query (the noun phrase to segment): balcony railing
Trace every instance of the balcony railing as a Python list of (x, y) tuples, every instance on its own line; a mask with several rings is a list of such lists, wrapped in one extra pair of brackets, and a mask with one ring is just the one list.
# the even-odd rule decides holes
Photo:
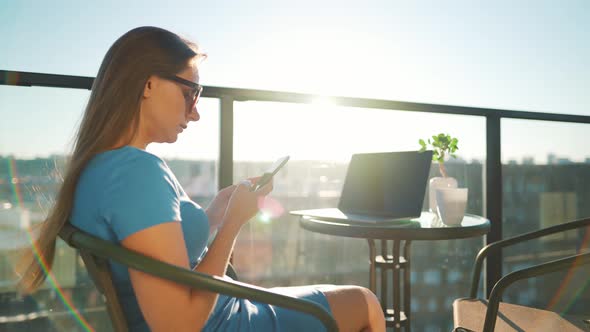
[[(590, 116), (520, 111), (499, 109), (432, 104), (373, 99), (344, 97), (329, 97), (333, 104), (342, 106), (404, 111), (479, 116), (485, 118), (486, 128), (485, 197), (485, 215), (491, 222), (491, 230), (486, 239), (486, 243), (492, 243), (502, 239), (502, 188), (501, 137), (501, 119), (517, 119), (590, 124)], [(234, 101), (266, 101), (296, 103), (311, 103), (320, 96), (310, 94), (205, 86), (202, 97), (216, 98), (220, 100), (219, 173), (218, 185), (222, 188), (232, 184), (233, 180), (233, 127)], [(35, 86), (55, 87), (91, 90), (93, 77), (74, 76), (0, 70), (0, 85)], [(500, 278), (502, 271), (498, 267), (502, 266), (501, 253), (489, 256), (487, 263), (490, 268), (486, 269), (486, 291), (488, 295), (493, 285)]]

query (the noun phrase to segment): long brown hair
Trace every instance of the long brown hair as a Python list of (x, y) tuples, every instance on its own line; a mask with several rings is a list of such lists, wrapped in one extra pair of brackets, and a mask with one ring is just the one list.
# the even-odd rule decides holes
[(136, 134), (139, 126), (140, 103), (146, 82), (151, 75), (164, 75), (177, 74), (204, 56), (198, 49), (196, 44), (164, 29), (153, 27), (140, 27), (129, 31), (119, 38), (107, 51), (92, 86), (91, 93), (73, 145), (73, 152), (54, 205), (49, 212), (46, 220), (40, 225), (38, 238), (33, 243), (39, 256), (37, 257), (32, 247), (27, 249), (19, 262), (17, 269), (20, 279), (17, 286), (19, 290), (28, 293), (35, 291), (46, 278), (46, 273), (37, 260), (44, 261), (49, 271), (53, 263), (57, 236), (63, 225), (68, 221), (72, 208), (77, 182), (86, 165), (96, 154), (112, 148), (121, 142), (130, 143)]

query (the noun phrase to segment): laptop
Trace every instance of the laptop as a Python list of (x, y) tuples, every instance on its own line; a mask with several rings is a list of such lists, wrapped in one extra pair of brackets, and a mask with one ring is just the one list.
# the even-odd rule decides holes
[(290, 214), (340, 222), (355, 223), (409, 223), (410, 219), (420, 217), (429, 173), (432, 159), (432, 151), (405, 151), (401, 152), (369, 153), (354, 154), (350, 160), (337, 209), (331, 208), (291, 211)]

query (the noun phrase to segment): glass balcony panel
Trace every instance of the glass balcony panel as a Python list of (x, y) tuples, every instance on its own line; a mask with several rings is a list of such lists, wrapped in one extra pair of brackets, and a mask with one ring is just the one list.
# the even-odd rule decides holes
[(89, 324), (97, 330), (109, 330), (110, 326), (102, 300), (91, 282), (76, 252), (59, 239), (56, 249), (56, 255), (51, 277), (32, 295), (18, 295), (15, 288), (16, 277), (14, 267), (21, 248), (30, 245), (27, 227), (42, 222), (57, 191), (66, 161), (66, 155), (70, 153), (76, 127), (79, 122), (90, 92), (85, 90), (53, 88), (0, 86), (0, 173), (0, 220), (2, 248), (0, 252), (0, 310), (3, 322), (0, 328), (4, 331), (38, 330), (49, 331), (85, 331), (85, 324)]
[[(585, 143), (590, 125), (584, 124), (505, 119), (502, 122), (503, 200), (503, 238), (509, 237), (574, 220), (590, 216), (590, 206), (585, 204), (590, 196), (590, 148)], [(584, 310), (590, 306), (590, 296), (584, 295), (588, 285), (589, 267), (573, 267), (567, 271), (553, 273), (544, 277), (522, 281), (510, 287), (505, 293), (504, 299), (509, 302), (543, 308), (564, 314), (587, 314)], [(534, 240), (503, 250), (503, 274), (526, 267), (571, 255), (579, 251), (589, 251), (590, 229), (579, 229)]]
[(216, 194), (218, 186), (218, 177), (219, 139), (220, 135), (219, 126), (219, 114), (220, 104), (218, 99), (212, 98), (201, 98), (197, 106), (200, 116), (200, 121), (189, 123), (187, 129), (178, 136), (178, 140), (174, 144), (162, 143), (154, 143), (148, 146), (147, 150), (163, 158), (171, 169), (191, 199), (205, 208)]
[[(66, 157), (70, 153), (75, 131), (83, 113), (89, 94), (88, 90), (53, 88), (0, 86), (0, 175), (0, 331), (89, 331), (108, 331), (112, 330), (103, 300), (90, 279), (77, 252), (58, 240), (52, 276), (31, 296), (17, 294), (15, 287), (16, 277), (14, 267), (21, 248), (30, 244), (26, 227), (43, 221), (55, 196), (66, 165)], [(219, 141), (219, 103), (217, 99), (203, 98), (199, 103), (202, 120), (191, 124), (175, 144), (155, 144), (150, 146), (149, 150), (165, 159), (189, 194), (196, 201), (205, 206), (217, 190), (217, 161)]]
[[(458, 159), (447, 162), (448, 174), (457, 178), (460, 186), (466, 186), (470, 189), (468, 213), (483, 215), (483, 164), (485, 156), (485, 119), (476, 117), (335, 106), (324, 99), (312, 104), (296, 104), (272, 102), (238, 102), (234, 104), (235, 117), (234, 130), (234, 182), (252, 176), (260, 175), (277, 157), (290, 154), (292, 160), (274, 177), (274, 189), (259, 215), (252, 219), (243, 229), (237, 241), (234, 253), (235, 264), (241, 278), (246, 281), (266, 286), (283, 286), (322, 283), (369, 285), (368, 245), (366, 240), (332, 236), (309, 232), (299, 227), (298, 218), (287, 214), (291, 210), (337, 206), (351, 153), (415, 150), (419, 149), (418, 140), (445, 131), (459, 138)], [(414, 320), (411, 325), (418, 330), (427, 330), (427, 322), (451, 330), (452, 318), (450, 311), (453, 298), (467, 296), (471, 270), (475, 255), (483, 245), (482, 238), (445, 241), (417, 241), (412, 243), (412, 298)], [(432, 164), (431, 176), (438, 176), (438, 165)], [(423, 208), (428, 209), (427, 192)]]

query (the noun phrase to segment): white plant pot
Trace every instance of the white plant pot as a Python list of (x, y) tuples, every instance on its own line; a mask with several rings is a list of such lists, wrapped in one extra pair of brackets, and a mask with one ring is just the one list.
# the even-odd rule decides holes
[(430, 179), (429, 184), (429, 208), (430, 212), (437, 214), (436, 190), (436, 189), (441, 188), (458, 188), (457, 180), (452, 177), (435, 177)]

